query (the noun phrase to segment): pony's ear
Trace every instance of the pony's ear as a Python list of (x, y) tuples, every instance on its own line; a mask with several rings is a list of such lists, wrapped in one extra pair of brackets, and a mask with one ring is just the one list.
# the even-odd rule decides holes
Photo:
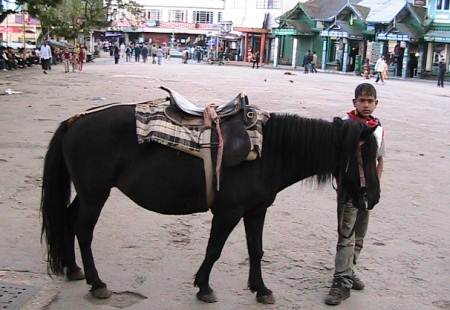
[(367, 141), (368, 137), (375, 131), (378, 126), (371, 127), (366, 125), (364, 125), (364, 126), (361, 133), (360, 137), (360, 141)]
[(334, 117), (333, 120), (333, 125), (341, 127), (344, 122), (344, 120), (342, 118), (338, 117)]

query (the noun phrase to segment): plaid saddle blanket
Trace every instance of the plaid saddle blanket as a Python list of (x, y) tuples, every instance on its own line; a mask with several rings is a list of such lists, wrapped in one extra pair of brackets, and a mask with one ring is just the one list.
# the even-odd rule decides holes
[[(195, 156), (200, 157), (200, 149), (206, 147), (210, 147), (210, 141), (203, 141), (201, 128), (195, 127), (190, 128), (178, 125), (170, 121), (166, 116), (164, 111), (169, 104), (168, 102), (158, 103), (147, 102), (137, 104), (135, 110), (137, 139), (140, 144), (147, 142), (155, 142), (177, 149)], [(252, 127), (247, 129), (251, 144), (251, 151), (260, 157), (262, 153), (263, 141), (263, 137), (262, 130), (269, 117), (269, 113), (262, 110), (257, 109), (257, 123)]]

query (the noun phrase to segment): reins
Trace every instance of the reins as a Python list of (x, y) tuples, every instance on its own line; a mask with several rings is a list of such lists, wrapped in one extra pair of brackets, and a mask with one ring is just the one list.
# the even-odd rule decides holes
[[(366, 180), (364, 171), (361, 151), (361, 147), (362, 143), (361, 142), (358, 146), (356, 153), (356, 159), (358, 164), (358, 168), (360, 183), (360, 187), (363, 192), (364, 190), (364, 196), (366, 193)], [(348, 239), (354, 234), (355, 228), (355, 224), (348, 236), (342, 233), (342, 223), (343, 211), (341, 215), (338, 219), (338, 232), (340, 236)], [(340, 204), (340, 193), (342, 181), (342, 173), (339, 174), (336, 186), (332, 182), (332, 186), (337, 193), (338, 199), (337, 203)], [(346, 163), (346, 167), (344, 173), (348, 172), (350, 162), (350, 158), (348, 158)], [(366, 211), (367, 209), (367, 203), (366, 205)]]

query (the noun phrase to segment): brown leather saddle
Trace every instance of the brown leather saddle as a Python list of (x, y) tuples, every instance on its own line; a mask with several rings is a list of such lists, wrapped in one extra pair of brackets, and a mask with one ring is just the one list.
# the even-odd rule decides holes
[[(220, 125), (223, 141), (223, 149), (222, 166), (233, 166), (245, 161), (251, 150), (251, 144), (247, 129), (256, 125), (257, 119), (257, 110), (248, 104), (248, 98), (244, 93), (240, 93), (232, 100), (224, 104), (219, 106), (215, 109), (220, 121)], [(210, 145), (205, 147), (211, 147), (212, 158), (215, 158), (218, 144), (218, 138), (214, 122), (212, 129), (205, 126), (203, 114), (205, 109), (192, 103), (178, 93), (165, 87), (160, 88), (170, 93), (170, 104), (165, 110), (166, 117), (176, 124), (191, 129), (195, 128), (201, 130), (211, 129), (211, 138)]]

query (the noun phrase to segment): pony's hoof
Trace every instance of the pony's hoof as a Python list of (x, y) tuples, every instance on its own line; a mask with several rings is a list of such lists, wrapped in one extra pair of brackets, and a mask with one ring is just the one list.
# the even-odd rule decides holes
[(217, 297), (213, 291), (212, 291), (208, 293), (204, 293), (198, 292), (197, 294), (197, 298), (202, 301), (208, 303), (214, 303), (218, 301)]
[(85, 279), (85, 275), (81, 269), (79, 269), (71, 273), (67, 273), (67, 277), (68, 281), (74, 281), (81, 280)]
[(97, 298), (98, 299), (106, 299), (110, 297), (111, 297), (112, 293), (113, 292), (106, 287), (102, 287), (102, 288), (93, 289), (90, 291), (93, 297)]
[(275, 303), (275, 299), (273, 294), (268, 294), (270, 295), (257, 296), (256, 298), (258, 303), (267, 304), (273, 304)]

